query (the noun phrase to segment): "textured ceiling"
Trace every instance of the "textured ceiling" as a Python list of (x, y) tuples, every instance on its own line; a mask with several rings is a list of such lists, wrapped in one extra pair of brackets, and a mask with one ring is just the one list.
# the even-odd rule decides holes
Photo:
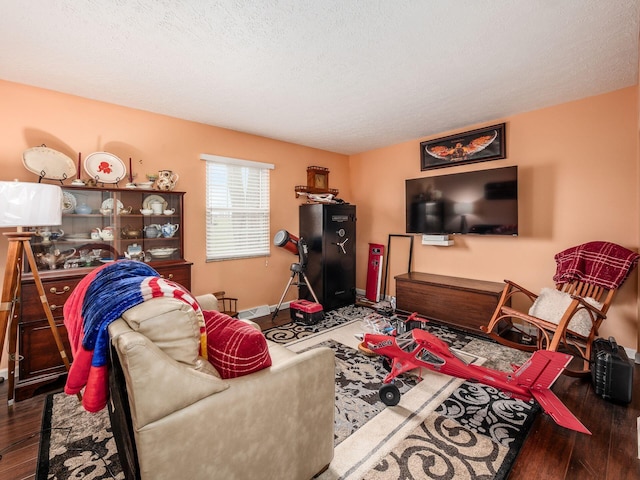
[(12, 81), (332, 151), (351, 154), (634, 85), (638, 79), (638, 32), (640, 0), (257, 0), (0, 0), (0, 79)]

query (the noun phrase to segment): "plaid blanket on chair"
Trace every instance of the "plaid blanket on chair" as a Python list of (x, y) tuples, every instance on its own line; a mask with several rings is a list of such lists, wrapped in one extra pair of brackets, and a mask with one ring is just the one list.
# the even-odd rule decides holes
[(637, 263), (640, 255), (614, 243), (599, 241), (594, 241), (570, 248), (555, 255), (557, 269), (553, 279), (556, 283), (561, 284), (577, 280), (596, 285), (609, 289), (616, 289), (622, 285)]

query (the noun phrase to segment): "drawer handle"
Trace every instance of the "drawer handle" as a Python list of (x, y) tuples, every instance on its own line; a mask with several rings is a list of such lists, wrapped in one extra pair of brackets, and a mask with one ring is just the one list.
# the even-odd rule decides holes
[(63, 306), (59, 306), (54, 304), (51, 304), (49, 305), (51, 310), (53, 311), (57, 309), (62, 307)]
[[(172, 280), (173, 278), (173, 274), (169, 274), (167, 278), (166, 276), (166, 278), (169, 280)], [(165, 278), (165, 277), (164, 275), (161, 275), (161, 278)]]
[(64, 286), (62, 290), (63, 291), (58, 291), (56, 287), (51, 287), (50, 289), (50, 293), (58, 295), (62, 295), (70, 291), (70, 287), (68, 286)]

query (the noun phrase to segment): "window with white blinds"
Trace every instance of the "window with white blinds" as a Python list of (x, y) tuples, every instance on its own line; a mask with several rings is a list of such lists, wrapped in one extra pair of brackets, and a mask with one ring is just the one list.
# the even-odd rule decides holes
[(200, 158), (206, 162), (206, 261), (214, 261), (270, 255), (270, 204), (269, 171), (275, 167), (270, 164), (204, 154)]

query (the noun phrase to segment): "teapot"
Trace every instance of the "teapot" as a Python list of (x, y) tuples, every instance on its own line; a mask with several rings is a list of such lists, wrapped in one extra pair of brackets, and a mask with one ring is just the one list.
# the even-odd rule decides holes
[(164, 190), (166, 191), (173, 190), (179, 178), (178, 174), (174, 173), (170, 170), (160, 170), (158, 173), (158, 178), (156, 182), (156, 187), (160, 190)]
[(146, 253), (142, 249), (138, 244), (131, 244), (127, 249), (124, 254), (126, 259), (141, 261), (148, 261)]
[(163, 228), (158, 224), (151, 224), (144, 227), (144, 231), (146, 239), (147, 238), (156, 238), (160, 236), (161, 236), (162, 232), (161, 228)]
[(75, 208), (75, 213), (78, 214), (91, 214), (92, 210), (92, 208), (88, 205), (85, 203), (84, 203), (77, 205)]
[(56, 269), (59, 265), (64, 263), (68, 259), (74, 256), (76, 252), (76, 249), (71, 249), (71, 253), (62, 253), (58, 248), (52, 251), (54, 252), (46, 253), (47, 254), (41, 253), (36, 254), (37, 261), (42, 265), (52, 270)]
[(51, 231), (50, 239), (53, 241), (55, 241), (61, 238), (64, 234), (64, 230), (60, 229), (56, 230), (58, 231)]
[(98, 233), (101, 239), (106, 241), (113, 240), (114, 238), (114, 228), (111, 226), (107, 226), (102, 229), (98, 228), (95, 229)]
[(179, 227), (179, 225), (177, 224), (165, 223), (167, 224), (162, 225), (161, 230), (162, 235), (165, 237), (171, 237), (175, 234)]
[(142, 230), (138, 228), (133, 228), (128, 225), (121, 229), (121, 232), (122, 238), (140, 238), (142, 235)]
[(42, 237), (42, 244), (50, 244), (51, 240), (55, 241), (64, 235), (64, 232), (61, 228), (57, 231), (43, 230), (36, 229), (36, 235)]

